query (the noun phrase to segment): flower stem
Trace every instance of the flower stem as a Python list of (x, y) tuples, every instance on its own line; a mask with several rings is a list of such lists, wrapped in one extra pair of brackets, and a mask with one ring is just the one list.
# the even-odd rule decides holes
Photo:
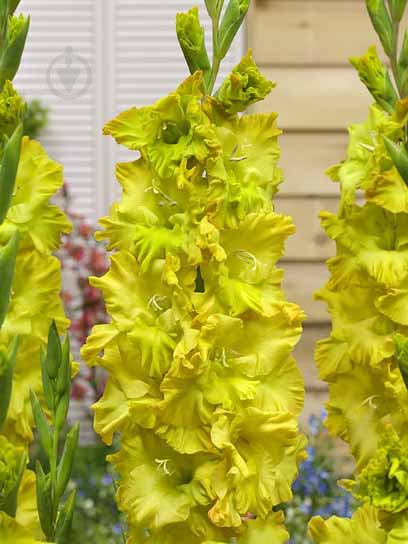
[(52, 450), (50, 460), (51, 483), (52, 487), (52, 521), (53, 533), (51, 536), (53, 540), (55, 537), (55, 524), (58, 512), (59, 500), (57, 496), (57, 469), (58, 451), (58, 447), (59, 435), (57, 427), (54, 424), (53, 435)]
[(393, 40), (394, 42), (393, 53), (390, 58), (391, 66), (392, 71), (397, 90), (399, 97), (403, 99), (400, 79), (398, 71), (398, 51), (399, 29), (399, 22), (393, 20)]
[(219, 25), (221, 13), (224, 1), (222, 0), (218, 9), (217, 9), (215, 14), (212, 18), (212, 30), (213, 52), (213, 56), (212, 67), (209, 81), (207, 87), (207, 92), (210, 96), (212, 94), (217, 77), (219, 72), (221, 61), (220, 50), (220, 46)]

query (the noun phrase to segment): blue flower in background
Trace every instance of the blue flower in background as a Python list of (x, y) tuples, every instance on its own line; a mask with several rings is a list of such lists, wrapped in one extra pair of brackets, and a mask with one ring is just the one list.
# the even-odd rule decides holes
[(102, 477), (101, 482), (104, 486), (110, 486), (113, 484), (113, 480), (111, 475), (110, 474), (106, 474)]
[[(333, 441), (329, 436), (323, 423), (327, 416), (326, 412), (322, 411), (319, 417), (312, 415), (309, 420), (309, 445), (307, 449), (308, 458), (300, 466), (299, 475), (293, 486), (294, 498), (292, 502), (284, 507), (287, 523), (291, 536), (290, 544), (306, 544), (311, 542), (307, 535), (307, 523), (314, 516), (318, 515), (327, 518), (333, 515), (343, 517), (351, 517), (356, 505), (352, 496), (337, 485), (337, 480), (342, 477), (347, 477), (348, 473), (344, 474), (340, 468), (339, 458), (335, 454)], [(350, 474), (352, 470), (350, 465)]]

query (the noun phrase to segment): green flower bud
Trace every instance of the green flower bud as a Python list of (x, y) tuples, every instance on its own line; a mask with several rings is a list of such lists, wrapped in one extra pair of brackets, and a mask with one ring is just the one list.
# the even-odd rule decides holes
[(13, 134), (6, 144), (3, 153), (0, 171), (0, 225), (4, 222), (11, 203), (14, 190), (16, 177), (20, 158), (21, 145), (23, 134), (22, 123), (15, 130)]
[(73, 541), (70, 535), (72, 524), (75, 504), (76, 496), (76, 490), (73, 490), (62, 508), (59, 514), (56, 529), (56, 541), (60, 544), (69, 544)]
[(55, 418), (54, 423), (55, 427), (59, 430), (63, 428), (65, 423), (68, 412), (70, 399), (70, 386), (59, 400), (56, 407)]
[(244, 111), (250, 105), (265, 98), (270, 92), (274, 88), (275, 84), (265, 78), (260, 72), (252, 58), (250, 50), (237, 66), (233, 69), (231, 74), (225, 80), (216, 94), (216, 98), (222, 103), (228, 113), (232, 114)]
[(26, 105), (24, 101), (16, 91), (10, 81), (6, 81), (0, 95), (0, 132), (10, 137), (22, 120), (26, 110)]
[(12, 16), (20, 3), (21, 0), (8, 0), (8, 14)]
[(42, 409), (38, 399), (35, 393), (31, 390), (30, 396), (34, 419), (37, 429), (41, 445), (49, 458), (52, 454), (52, 434), (45, 415)]
[(15, 516), (17, 496), (22, 474), (25, 468), (27, 459), (24, 448), (15, 446), (8, 441), (6, 437), (0, 435), (0, 510), (5, 512), (12, 517)]
[(205, 4), (207, 9), (207, 11), (211, 18), (213, 18), (217, 17), (221, 10), (224, 2), (224, 0), (205, 0)]
[(43, 390), (46, 402), (49, 409), (52, 413), (54, 412), (55, 402), (55, 395), (53, 385), (47, 371), (46, 364), (46, 353), (42, 351), (41, 358), (41, 370)]
[(67, 434), (63, 452), (58, 468), (56, 494), (58, 499), (62, 496), (70, 479), (75, 455), (78, 445), (80, 427), (78, 422)]
[(19, 243), (19, 232), (16, 230), (6, 246), (0, 249), (0, 276), (1, 280), (0, 285), (0, 329), (4, 321), (10, 303), (12, 286), (18, 249)]
[(378, 35), (386, 53), (390, 58), (393, 54), (394, 40), (394, 34), (392, 22), (384, 2), (384, 0), (366, 0), (367, 9), (374, 27)]
[(248, 11), (250, 3), (250, 0), (230, 0), (223, 17), (220, 27), (220, 54), (221, 58), (224, 58), (241, 26)]
[(406, 7), (407, 1), (408, 0), (390, 0), (389, 4), (392, 18), (395, 22), (399, 22), (401, 21)]
[(2, 88), (7, 80), (12, 81), (19, 67), (27, 36), (30, 22), (30, 19), (20, 15), (11, 17), (9, 21), (6, 40), (6, 45), (0, 59), (0, 87)]
[(392, 141), (388, 138), (384, 136), (383, 138), (386, 149), (392, 160), (400, 175), (408, 186), (408, 153), (404, 145), (400, 145)]
[(59, 369), (61, 364), (62, 354), (62, 350), (60, 338), (58, 332), (55, 321), (53, 321), (49, 330), (47, 349), (45, 364), (48, 376), (52, 379), (56, 379), (58, 374)]
[(399, 366), (400, 371), (405, 384), (408, 390), (408, 338), (407, 338), (400, 334), (396, 334), (394, 338), (396, 349), (396, 356)]
[(56, 384), (56, 392), (59, 396), (63, 395), (66, 390), (70, 387), (71, 381), (71, 371), (70, 348), (70, 344), (68, 335), (67, 335), (63, 344), (62, 348), (61, 359), (61, 363), (58, 372)]
[(178, 39), (182, 50), (191, 73), (201, 70), (205, 74), (210, 72), (211, 68), (205, 44), (205, 39), (204, 30), (200, 23), (198, 8), (193, 8), (186, 13), (178, 13), (176, 19), (176, 27)]
[(400, 75), (401, 87), (401, 92), (404, 97), (408, 94), (408, 31), (406, 30), (404, 34), (404, 38), (402, 44), (398, 65), (398, 71)]
[(366, 86), (369, 91), (376, 101), (383, 109), (389, 113), (393, 113), (398, 97), (385, 67), (380, 60), (375, 46), (371, 46), (363, 57), (356, 57), (350, 58), (350, 62), (358, 72), (360, 79)]
[(8, 412), (12, 390), (14, 369), (18, 350), (19, 338), (15, 337), (12, 342), (8, 351), (1, 347), (0, 348), (0, 393), (1, 391), (0, 400), (0, 430), (1, 430), (6, 420)]
[(41, 527), (45, 535), (48, 535), (52, 533), (52, 490), (50, 474), (45, 474), (42, 468), (40, 461), (37, 460), (36, 465), (36, 483), (37, 505)]
[(407, 509), (408, 507), (408, 449), (402, 445), (399, 437), (393, 429), (388, 428), (384, 433), (375, 456), (361, 472), (359, 480), (354, 489), (354, 494), (356, 498), (375, 507), (386, 512), (397, 513)]

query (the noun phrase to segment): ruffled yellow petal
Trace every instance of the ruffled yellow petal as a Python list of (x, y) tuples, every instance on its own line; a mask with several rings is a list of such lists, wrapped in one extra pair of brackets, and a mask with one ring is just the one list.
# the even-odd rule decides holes
[(4, 513), (0, 511), (0, 539), (3, 544), (40, 544), (41, 541), (45, 544), (43, 540), (38, 540), (31, 532), (20, 525), (15, 519), (8, 516)]
[(390, 544), (387, 539), (386, 532), (381, 529), (377, 513), (372, 507), (363, 507), (356, 512), (351, 520), (334, 517), (325, 522), (321, 517), (313, 518), (309, 525), (309, 530), (312, 537), (316, 544), (359, 544), (363, 543), (372, 544)]
[(49, 204), (49, 199), (63, 186), (63, 174), (61, 166), (49, 158), (42, 146), (37, 142), (26, 137), (23, 140), (21, 154), (16, 181), (16, 188), (7, 217), (7, 221), (14, 225), (31, 240), (32, 244), (41, 252), (49, 251), (55, 249), (59, 246), (59, 240), (61, 233), (70, 231), (70, 224), (62, 214), (53, 206)]

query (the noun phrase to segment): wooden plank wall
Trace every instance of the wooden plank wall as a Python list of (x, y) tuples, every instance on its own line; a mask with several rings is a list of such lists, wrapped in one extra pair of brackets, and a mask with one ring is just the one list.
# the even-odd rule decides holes
[(255, 59), (262, 69), (278, 86), (258, 110), (279, 112), (279, 126), (285, 131), (282, 140), (282, 163), (286, 178), (277, 201), (277, 211), (292, 215), (297, 226), (297, 233), (289, 242), (283, 265), (286, 270), (286, 288), (290, 299), (300, 304), (308, 315), (303, 338), (296, 355), (304, 373), (309, 394), (305, 413), (318, 412), (326, 396), (325, 385), (317, 379), (313, 358), (315, 340), (326, 337), (331, 329), (325, 304), (313, 301), (313, 292), (324, 284), (328, 275), (324, 261), (334, 253), (334, 246), (326, 237), (319, 225), (318, 214), (321, 210), (336, 211), (338, 201), (338, 186), (327, 178), (324, 173), (327, 168), (343, 159), (347, 143), (347, 125), (365, 120), (371, 99), (348, 60), (349, 56), (358, 56), (364, 53), (369, 45), (379, 44), (370, 23), (363, 0), (253, 0), (249, 21), (249, 45), (253, 50)]

